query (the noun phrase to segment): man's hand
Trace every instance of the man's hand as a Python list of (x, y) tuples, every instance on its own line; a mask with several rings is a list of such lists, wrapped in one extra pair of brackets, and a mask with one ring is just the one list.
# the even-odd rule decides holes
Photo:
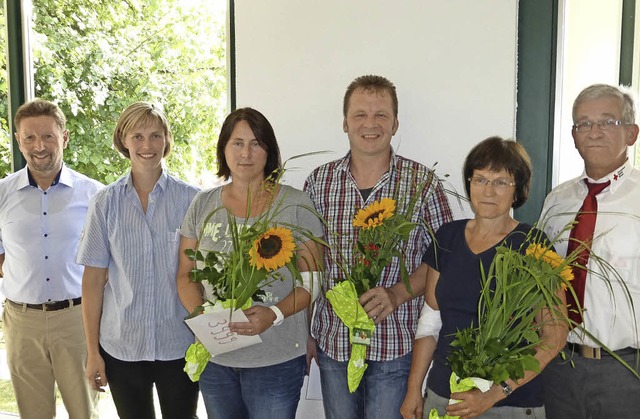
[(398, 300), (396, 295), (392, 289), (381, 287), (375, 287), (365, 292), (359, 299), (360, 304), (362, 305), (365, 311), (374, 322), (377, 325), (396, 309), (398, 305)]

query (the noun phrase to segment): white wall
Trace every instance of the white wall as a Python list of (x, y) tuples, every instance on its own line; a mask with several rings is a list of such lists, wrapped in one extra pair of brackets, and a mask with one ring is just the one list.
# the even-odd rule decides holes
[(561, 5), (559, 18), (557, 76), (557, 93), (556, 112), (553, 186), (580, 175), (584, 167), (583, 162), (574, 146), (571, 134), (573, 101), (583, 88), (595, 83), (618, 84), (619, 74), (621, 27), (622, 0), (564, 0)]
[(400, 128), (392, 143), (399, 153), (430, 166), (438, 162), (437, 171), (440, 175), (449, 174), (454, 187), (462, 193), (461, 165), (472, 145), (491, 135), (513, 137), (515, 130), (517, 25), (517, 2), (512, 0), (401, 0), (320, 0), (235, 0), (236, 45), (237, 107), (252, 106), (264, 113), (274, 126), (284, 158), (301, 153), (327, 149), (334, 153), (292, 162), (298, 169), (287, 173), (286, 182), (300, 188), (307, 174), (318, 164), (341, 157), (348, 149), (348, 141), (342, 130), (342, 99), (346, 87), (355, 77), (365, 74), (380, 74), (395, 82), (398, 91)]

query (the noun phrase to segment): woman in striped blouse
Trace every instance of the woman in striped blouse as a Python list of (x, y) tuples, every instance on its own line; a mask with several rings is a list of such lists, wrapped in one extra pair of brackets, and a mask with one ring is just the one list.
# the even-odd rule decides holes
[(118, 121), (113, 138), (115, 147), (131, 162), (131, 171), (102, 190), (90, 204), (76, 262), (85, 265), (82, 288), (84, 325), (88, 352), (86, 375), (94, 389), (102, 391), (104, 386), (109, 385), (120, 418), (154, 418), (153, 385), (157, 391), (163, 418), (196, 418), (198, 388), (183, 371), (185, 351), (194, 338), (183, 321), (187, 313), (180, 303), (175, 285), (180, 237), (180, 224), (197, 189), (169, 175), (161, 162), (170, 153), (172, 138), (167, 119), (159, 107), (151, 103), (137, 102), (125, 109)]

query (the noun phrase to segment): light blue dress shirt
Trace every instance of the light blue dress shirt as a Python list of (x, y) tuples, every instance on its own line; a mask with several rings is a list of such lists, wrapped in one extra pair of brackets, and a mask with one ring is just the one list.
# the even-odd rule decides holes
[(163, 172), (150, 195), (146, 214), (132, 183), (131, 174), (126, 175), (104, 189), (92, 200), (87, 215), (85, 233), (80, 243), (77, 260), (82, 265), (108, 269), (109, 278), (105, 288), (100, 329), (100, 344), (111, 356), (124, 361), (136, 361), (173, 360), (183, 357), (188, 346), (194, 342), (194, 336), (183, 321), (188, 314), (182, 305), (177, 294), (176, 279), (180, 238), (180, 225), (189, 206), (198, 189)]
[(89, 201), (103, 185), (63, 165), (58, 180), (45, 191), (36, 186), (31, 185), (26, 167), (0, 180), (0, 253), (6, 254), (3, 267), (4, 278), (0, 279), (0, 292), (10, 300), (23, 303), (38, 304), (81, 297), (81, 286), (83, 267), (75, 263), (75, 258)]

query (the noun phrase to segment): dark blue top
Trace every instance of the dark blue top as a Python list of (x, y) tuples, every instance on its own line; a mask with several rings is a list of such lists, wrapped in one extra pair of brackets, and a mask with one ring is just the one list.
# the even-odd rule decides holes
[[(469, 219), (452, 221), (444, 225), (436, 232), (435, 239), (423, 257), (423, 262), (441, 273), (435, 291), (442, 321), (442, 325), (433, 359), (433, 364), (428, 376), (427, 386), (441, 397), (450, 398), (449, 380), (452, 372), (446, 360), (456, 331), (468, 327), (473, 323), (477, 325), (478, 313), (477, 307), (481, 289), (481, 279), (480, 262), (484, 267), (484, 271), (487, 272), (496, 253), (496, 246), (505, 245), (513, 249), (522, 248), (523, 253), (526, 246), (522, 246), (532, 226), (521, 222), (503, 241), (479, 254), (475, 254), (469, 249), (465, 237), (465, 228)], [(541, 380), (537, 376), (523, 386), (515, 390), (510, 396), (496, 404), (496, 406), (531, 407), (543, 406)], [(536, 230), (537, 235), (542, 233)]]

